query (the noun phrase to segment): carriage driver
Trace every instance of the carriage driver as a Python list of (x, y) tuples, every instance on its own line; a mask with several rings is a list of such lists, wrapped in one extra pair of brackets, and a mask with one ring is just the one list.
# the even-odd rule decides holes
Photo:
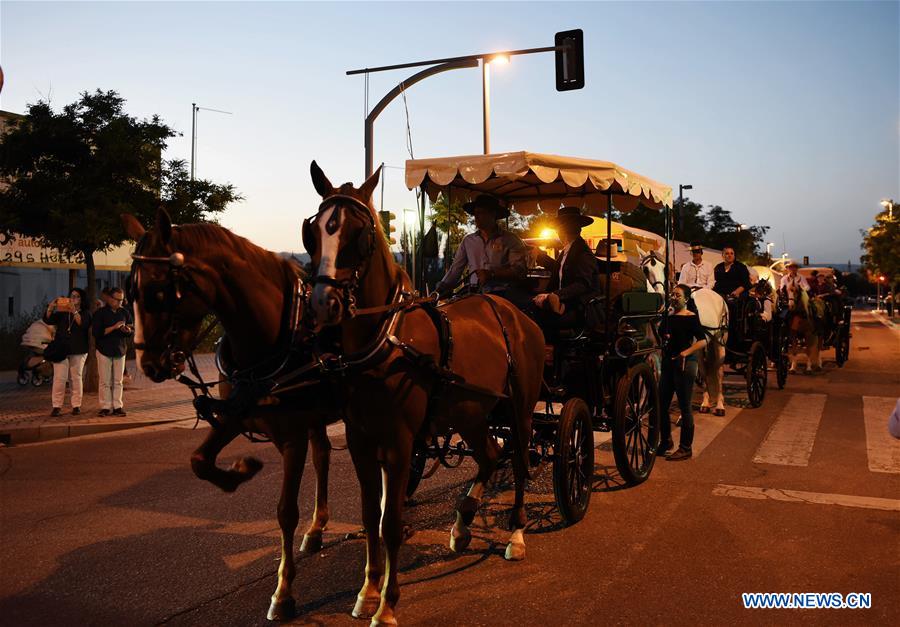
[(515, 297), (520, 290), (517, 285), (526, 277), (526, 245), (518, 236), (500, 228), (497, 221), (509, 216), (509, 211), (493, 196), (482, 194), (462, 206), (465, 212), (474, 216), (477, 231), (464, 237), (446, 274), (437, 284), (436, 291), (441, 298), (447, 297), (460, 281), (464, 268), (469, 268), (469, 287), (476, 289), (480, 287), (483, 292), (504, 296), (515, 302), (523, 299)]
[(703, 260), (703, 245), (697, 242), (692, 242), (690, 246), (691, 257), (691, 261), (684, 264), (681, 268), (679, 276), (679, 283), (690, 287), (693, 289), (706, 288), (713, 289), (715, 281), (713, 268), (709, 263)]
[(723, 261), (714, 268), (714, 290), (726, 299), (739, 297), (752, 287), (748, 267), (741, 262), (735, 260), (735, 251), (732, 246), (726, 245), (722, 252)]
[(795, 290), (800, 289), (809, 292), (810, 290), (810, 286), (806, 279), (801, 275), (798, 274), (799, 264), (793, 260), (788, 260), (785, 265), (786, 269), (788, 270), (788, 274), (784, 275), (781, 279), (779, 287), (780, 291), (785, 290), (788, 286), (792, 286)]

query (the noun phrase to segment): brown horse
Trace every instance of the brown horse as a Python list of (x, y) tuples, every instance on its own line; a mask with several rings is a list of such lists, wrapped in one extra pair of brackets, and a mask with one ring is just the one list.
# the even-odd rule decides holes
[(794, 373), (798, 371), (797, 367), (801, 353), (806, 356), (806, 375), (822, 369), (821, 346), (821, 339), (818, 334), (812, 315), (812, 302), (805, 290), (790, 283), (784, 289), (784, 295), (788, 305), (789, 351), (790, 365), (789, 372)]
[[(510, 560), (524, 559), (524, 528), (527, 523), (524, 506), (532, 412), (540, 393), (544, 356), (543, 334), (537, 325), (505, 299), (474, 295), (443, 306), (433, 315), (412, 296), (409, 277), (395, 262), (369, 202), (381, 170), (356, 189), (349, 182), (335, 189), (314, 161), (311, 167), (314, 186), (323, 199), (317, 214), (303, 224), (304, 242), (317, 272), (310, 304), (318, 329), (338, 325), (343, 351), (341, 362), (346, 384), (348, 442), (361, 488), (362, 514), (367, 536), (366, 575), (352, 615), (372, 618), (372, 624), (396, 624), (395, 610), (400, 594), (397, 576), (404, 501), (415, 436), (439, 433), (451, 426), (470, 446), (479, 469), (474, 482), (458, 509), (450, 540), (451, 549), (462, 551), (469, 545), (471, 523), (501, 450), (490, 432), (489, 415), (500, 424), (508, 425), (507, 446), (514, 451), (515, 503), (510, 516), (511, 536), (505, 556)], [(451, 321), (452, 349), (443, 348), (436, 318), (441, 312)], [(381, 538), (386, 548), (386, 564), (382, 566)], [(379, 581), (384, 574), (384, 583), (379, 595)]]
[[(224, 327), (233, 381), (240, 387), (241, 372), (250, 379), (272, 371), (292, 344), (284, 319), (290, 308), (296, 315), (302, 299), (291, 304), (301, 285), (299, 272), (289, 262), (214, 224), (172, 225), (167, 213), (160, 209), (154, 230), (148, 231), (130, 214), (121, 217), (128, 236), (138, 242), (131, 280), (135, 314), (135, 341), (138, 363), (147, 376), (156, 382), (175, 377), (184, 370), (184, 356), (190, 354), (205, 315), (213, 311)], [(244, 457), (228, 470), (216, 467), (216, 458), (223, 448), (245, 430), (269, 437), (283, 456), (283, 478), (278, 510), (282, 549), (277, 585), (268, 614), (270, 620), (290, 619), (296, 607), (290, 590), (295, 574), (293, 538), (299, 520), (298, 497), (309, 442), (317, 475), (316, 503), (312, 521), (304, 536), (301, 551), (314, 552), (321, 548), (323, 531), (328, 520), (327, 487), (330, 445), (325, 429), (328, 418), (336, 413), (321, 405), (313, 391), (283, 397), (262, 407), (253, 396), (239, 416), (222, 418), (191, 457), (193, 473), (229, 493), (254, 476), (263, 465), (256, 458)], [(227, 385), (219, 394), (231, 391)]]

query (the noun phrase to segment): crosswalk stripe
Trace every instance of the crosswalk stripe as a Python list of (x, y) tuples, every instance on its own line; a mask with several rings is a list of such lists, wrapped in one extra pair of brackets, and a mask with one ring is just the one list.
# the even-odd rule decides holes
[(861, 508), (900, 512), (900, 500), (875, 497), (810, 492), (793, 490), (719, 484), (713, 490), (713, 495), (760, 500), (767, 499), (788, 502), (793, 502)]
[(890, 434), (887, 427), (888, 419), (897, 402), (897, 398), (885, 397), (863, 396), (863, 408), (866, 437), (866, 444), (869, 470), (873, 472), (890, 473), (900, 473), (900, 442)]
[[(696, 411), (692, 412), (695, 420), (695, 432), (693, 442), (691, 447), (693, 458), (698, 457), (702, 452), (732, 421), (732, 420), (744, 410), (727, 407), (725, 416), (718, 417), (713, 415), (712, 413), (702, 414)], [(675, 444), (678, 445), (678, 437), (674, 437)], [(673, 421), (677, 420), (676, 414), (673, 413)]]
[(826, 394), (793, 394), (769, 431), (753, 458), (753, 463), (762, 463), (793, 466), (807, 466), (825, 406)]

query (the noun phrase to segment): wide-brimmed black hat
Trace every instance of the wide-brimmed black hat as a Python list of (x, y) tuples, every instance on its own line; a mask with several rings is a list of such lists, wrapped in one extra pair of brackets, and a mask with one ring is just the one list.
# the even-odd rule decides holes
[(497, 198), (486, 194), (479, 194), (474, 200), (463, 205), (463, 210), (470, 215), (474, 215), (474, 211), (476, 207), (480, 207), (493, 210), (497, 219), (503, 219), (509, 217), (509, 209), (503, 206)]
[(582, 215), (579, 207), (567, 206), (559, 209), (552, 221), (558, 224), (576, 224), (580, 228), (590, 225), (594, 221), (588, 216)]

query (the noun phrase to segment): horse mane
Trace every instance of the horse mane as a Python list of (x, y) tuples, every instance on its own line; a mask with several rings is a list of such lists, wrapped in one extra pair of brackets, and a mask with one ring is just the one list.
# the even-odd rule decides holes
[(194, 223), (175, 226), (172, 233), (177, 239), (178, 247), (189, 253), (196, 251), (212, 251), (213, 255), (220, 252), (224, 255), (238, 257), (260, 268), (266, 276), (275, 276), (280, 273), (289, 278), (305, 278), (303, 270), (296, 264), (267, 249), (260, 247), (244, 237), (235, 234), (226, 228), (214, 223)]

